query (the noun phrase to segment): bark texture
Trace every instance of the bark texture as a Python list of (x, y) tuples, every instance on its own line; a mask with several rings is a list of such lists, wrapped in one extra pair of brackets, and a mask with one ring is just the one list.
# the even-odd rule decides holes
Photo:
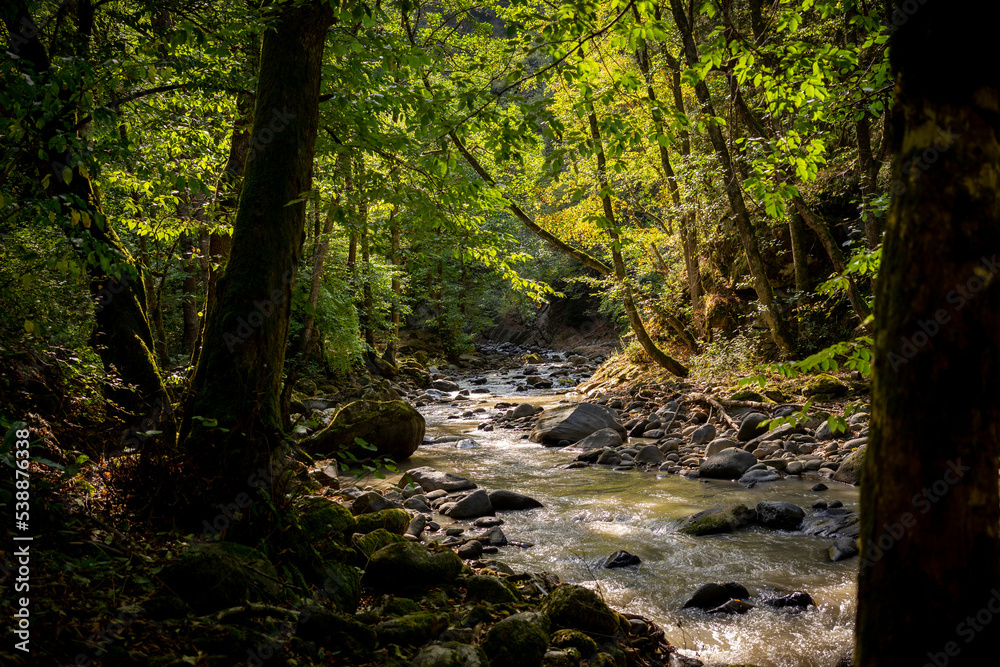
[(894, 116), (895, 159), (892, 178), (903, 185), (892, 201), (886, 226), (876, 305), (876, 359), (872, 395), (872, 423), (862, 482), (861, 545), (856, 665), (977, 665), (996, 656), (1000, 647), (997, 614), (1000, 609), (1000, 506), (997, 471), (1000, 458), (1000, 80), (997, 68), (975, 66), (994, 57), (991, 28), (946, 4), (929, 0), (912, 11), (896, 6), (902, 24), (894, 34), (890, 50), (897, 83)]
[(306, 205), (299, 197), (311, 189), (312, 164), (317, 128), (319, 87), (325, 36), (332, 21), (332, 10), (317, 3), (284, 7), (275, 25), (263, 37), (254, 124), (228, 264), (217, 286), (217, 302), (208, 316), (204, 345), (193, 381), (193, 397), (186, 409), (182, 440), (201, 485), (189, 504), (193, 507), (246, 489), (248, 475), (269, 464), (283, 437), (279, 402), (293, 282), (303, 246)]

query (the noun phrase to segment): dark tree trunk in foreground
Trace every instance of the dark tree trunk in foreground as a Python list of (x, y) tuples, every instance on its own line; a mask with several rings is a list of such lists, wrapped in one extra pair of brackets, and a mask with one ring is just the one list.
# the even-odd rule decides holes
[(861, 497), (862, 549), (856, 634), (858, 665), (976, 665), (995, 661), (1000, 649), (1000, 503), (997, 472), (1000, 461), (1000, 101), (1000, 87), (992, 25), (952, 5), (932, 0), (897, 8), (895, 17), (901, 24), (890, 47), (897, 84), (894, 123), (896, 193), (887, 220), (876, 304), (876, 359), (872, 395), (872, 423)]
[(186, 409), (182, 444), (191, 458), (188, 477), (198, 480), (191, 492), (201, 497), (184, 499), (193, 510), (231, 499), (237, 493), (247, 491), (247, 476), (268, 465), (283, 439), (279, 401), (289, 319), (292, 287), (304, 239), (306, 202), (289, 203), (311, 189), (312, 162), (317, 129), (319, 88), (324, 40), (333, 15), (329, 9), (312, 3), (284, 8), (273, 30), (267, 31), (263, 38), (254, 123), (228, 265), (218, 283), (217, 303), (208, 316), (204, 344), (193, 381), (193, 397)]

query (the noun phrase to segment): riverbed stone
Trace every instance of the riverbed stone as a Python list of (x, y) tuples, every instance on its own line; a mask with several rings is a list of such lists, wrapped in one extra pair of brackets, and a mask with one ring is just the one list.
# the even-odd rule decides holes
[(691, 435), (691, 442), (696, 445), (701, 445), (714, 439), (717, 434), (717, 428), (712, 424), (706, 424), (697, 428)]
[(608, 569), (622, 568), (641, 564), (641, 559), (635, 555), (623, 550), (619, 550), (607, 557), (602, 563), (601, 567)]
[(768, 420), (768, 416), (759, 412), (752, 412), (744, 417), (737, 435), (737, 440), (741, 442), (747, 442), (765, 434), (768, 432), (767, 426), (761, 426), (761, 422)]
[(738, 483), (747, 486), (755, 486), (758, 484), (781, 481), (782, 477), (772, 470), (762, 469), (757, 469), (753, 470), (749, 470), (742, 476), (738, 479)]
[(481, 601), (493, 604), (515, 603), (521, 601), (521, 596), (512, 585), (505, 582), (502, 578), (491, 575), (473, 575), (461, 581), (466, 589), (466, 601)]
[(614, 429), (623, 439), (626, 435), (626, 431), (618, 419), (618, 415), (609, 408), (591, 403), (578, 403), (547, 409), (542, 412), (530, 436), (531, 441), (551, 446), (557, 445), (561, 439), (576, 442), (601, 429), (606, 428)]
[(733, 504), (726, 506), (720, 506), (701, 511), (684, 519), (678, 529), (682, 533), (694, 536), (700, 536), (723, 533), (732, 532), (747, 525), (756, 519), (756, 511), (748, 508), (742, 504)]
[(447, 512), (442, 512), (454, 519), (463, 519), (474, 518), (489, 515), (493, 515), (495, 511), (490, 499), (489, 494), (483, 489), (478, 489), (455, 503), (450, 508)]
[(832, 480), (856, 486), (860, 485), (865, 453), (867, 449), (867, 445), (861, 445), (860, 447), (841, 462), (835, 473), (833, 474)]
[(735, 582), (726, 583), (706, 583), (699, 587), (691, 597), (685, 603), (682, 608), (695, 608), (707, 610), (715, 608), (732, 599), (744, 599), (750, 596), (746, 588)]
[(801, 526), (805, 513), (803, 509), (791, 502), (777, 501), (763, 501), (756, 504), (757, 522), (769, 528), (785, 530), (796, 530)]
[(464, 560), (476, 560), (480, 558), (483, 552), (483, 544), (477, 540), (471, 540), (464, 544), (457, 549), (457, 554)]
[(523, 494), (508, 490), (496, 490), (489, 493), (489, 499), (494, 510), (501, 511), (516, 511), (525, 510), (543, 507), (542, 503), (535, 499)]
[[(424, 490), (429, 492), (442, 491), (448, 493), (476, 488), (477, 484), (467, 479), (450, 473), (438, 471), (430, 467), (424, 466), (409, 470), (406, 474)], [(436, 499), (428, 494), (430, 500)]]
[(438, 391), (449, 392), (459, 391), (460, 387), (456, 382), (444, 379), (433, 380), (430, 386)]
[(665, 460), (665, 456), (656, 445), (651, 444), (643, 447), (638, 451), (634, 458), (635, 463), (640, 464), (660, 464)]
[(521, 403), (514, 408), (510, 413), (511, 418), (516, 419), (533, 416), (535, 412), (533, 405), (528, 403)]
[(737, 443), (730, 439), (731, 438), (721, 437), (715, 439), (708, 443), (705, 450), (705, 457), (708, 458), (726, 449), (737, 447)]
[(839, 561), (854, 557), (860, 553), (856, 537), (843, 537), (834, 541), (827, 550), (827, 555), (831, 561)]
[(585, 450), (600, 449), (610, 447), (617, 447), (623, 444), (623, 439), (619, 432), (611, 428), (603, 428), (576, 442), (572, 447)]
[(699, 471), (701, 477), (719, 479), (738, 479), (753, 465), (757, 463), (757, 459), (751, 453), (737, 449), (726, 449), (702, 461)]

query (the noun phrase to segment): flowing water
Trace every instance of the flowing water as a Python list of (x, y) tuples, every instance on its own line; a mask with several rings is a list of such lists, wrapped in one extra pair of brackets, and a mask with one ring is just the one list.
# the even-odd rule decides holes
[[(425, 465), (468, 477), (487, 489), (511, 489), (543, 502), (545, 508), (501, 514), (507, 539), (534, 544), (529, 548), (503, 547), (495, 557), (519, 571), (547, 571), (600, 592), (612, 607), (651, 618), (663, 627), (671, 643), (708, 664), (750, 663), (762, 667), (835, 666), (852, 645), (857, 560), (829, 563), (824, 554), (832, 540), (752, 527), (734, 534), (695, 538), (675, 532), (677, 521), (699, 510), (740, 501), (751, 507), (761, 500), (787, 500), (807, 509), (816, 499), (839, 500), (856, 511), (859, 496), (854, 488), (830, 482), (830, 489), (819, 494), (810, 490), (814, 482), (785, 480), (750, 490), (732, 482), (693, 480), (657, 472), (617, 471), (597, 466), (568, 470), (554, 467), (572, 460), (576, 455), (526, 441), (521, 431), (501, 430), (486, 432), (476, 430), (477, 421), (451, 419), (447, 416), (475, 407), (491, 408), (497, 401), (530, 402), (544, 406), (582, 397), (551, 392), (516, 393), (500, 376), (487, 385), (493, 395), (464, 407), (433, 405), (420, 409), (427, 419), (429, 435), (465, 434), (480, 444), (474, 448), (458, 448), (454, 442), (422, 445), (406, 467)], [(680, 608), (701, 583), (730, 581), (742, 583), (754, 597), (769, 590), (810, 592), (818, 607), (797, 613), (762, 606), (743, 616), (710, 615)], [(643, 559), (640, 566), (609, 570), (599, 567), (604, 558), (621, 548)]]

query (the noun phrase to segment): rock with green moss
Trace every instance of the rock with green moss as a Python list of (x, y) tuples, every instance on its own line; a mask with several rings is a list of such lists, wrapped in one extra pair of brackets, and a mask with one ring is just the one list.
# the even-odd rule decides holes
[[(307, 451), (322, 456), (329, 456), (340, 452), (349, 451), (365, 456), (386, 457), (398, 462), (409, 458), (421, 443), (425, 432), (425, 419), (414, 407), (402, 400), (388, 401), (358, 400), (343, 406), (336, 414), (330, 425), (302, 441), (300, 446)], [(359, 447), (358, 438), (376, 449), (372, 451)]]
[(358, 533), (352, 536), (352, 540), (356, 548), (363, 556), (366, 561), (370, 559), (373, 554), (383, 548), (391, 544), (406, 542), (405, 538), (390, 532), (384, 529), (380, 528), (369, 533), (365, 534)]
[(452, 641), (426, 646), (420, 651), (410, 664), (411, 667), (491, 667), (482, 648)]
[(595, 636), (612, 636), (619, 628), (618, 615), (608, 607), (604, 601), (594, 592), (581, 586), (573, 585), (563, 585), (552, 591), (543, 601), (540, 608), (548, 615), (557, 627), (577, 629)]
[(617, 651), (613, 653), (609, 652), (600, 652), (593, 656), (588, 663), (588, 667), (626, 667), (626, 660), (624, 655)]
[(733, 504), (733, 505), (711, 508), (687, 517), (681, 524), (678, 529), (682, 533), (694, 536), (700, 536), (731, 532), (749, 524), (756, 519), (756, 512), (742, 504)]
[(765, 402), (765, 398), (761, 393), (746, 389), (736, 391), (730, 396), (730, 400), (739, 401), (744, 401)]
[(361, 571), (356, 567), (345, 563), (333, 561), (326, 564), (322, 586), (323, 595), (334, 604), (337, 609), (346, 613), (354, 613), (357, 609), (361, 595)]
[(358, 516), (355, 531), (361, 533), (369, 533), (379, 529), (383, 529), (397, 535), (402, 535), (409, 525), (410, 517), (406, 510), (392, 508)]
[(483, 650), (488, 658), (492, 667), (540, 667), (544, 655), (548, 646), (550, 622), (547, 615), (533, 612), (525, 612), (513, 615), (496, 623), (486, 635), (482, 643)]
[(340, 503), (321, 497), (308, 497), (303, 500), (298, 513), (298, 522), (306, 539), (317, 539), (326, 538), (339, 539), (355, 531), (356, 520), (350, 510)]
[(471, 602), (481, 601), (494, 604), (515, 603), (521, 601), (521, 595), (513, 585), (498, 577), (487, 575), (473, 575), (462, 582), (467, 590), (466, 601)]
[(835, 376), (824, 373), (810, 378), (805, 384), (802, 390), (803, 395), (808, 397), (821, 396), (834, 397), (843, 395), (847, 393), (849, 388), (846, 384)]
[(401, 646), (419, 646), (433, 639), (447, 627), (449, 621), (445, 615), (431, 612), (418, 612), (387, 620), (377, 625), (375, 629), (380, 646), (396, 645)]
[(581, 631), (574, 629), (563, 629), (555, 631), (551, 642), (552, 646), (561, 650), (569, 652), (576, 657), (576, 660), (590, 658), (597, 650), (597, 644), (593, 639)]
[(378, 590), (393, 590), (401, 588), (429, 588), (452, 582), (462, 570), (462, 562), (458, 555), (449, 549), (439, 552), (433, 552), (423, 545), (410, 542), (403, 542), (390, 545), (379, 550), (372, 555), (364, 576), (364, 583)]
[(419, 612), (421, 610), (417, 602), (410, 598), (395, 596), (387, 596), (383, 602), (377, 608), (377, 613), (381, 616), (402, 616)]
[(570, 652), (559, 650), (548, 650), (544, 655), (541, 663), (542, 667), (576, 667), (579, 663), (579, 659)]
[(296, 627), (296, 636), (316, 643), (324, 647), (337, 651), (346, 658), (361, 661), (368, 661), (377, 644), (377, 636), (373, 629), (351, 616), (335, 613), (319, 607), (308, 607), (303, 610)]
[(165, 588), (181, 599), (200, 615), (257, 600), (272, 601), (281, 594), (276, 569), (261, 552), (248, 546), (227, 542), (218, 542), (197, 545), (165, 568), (161, 575)]

